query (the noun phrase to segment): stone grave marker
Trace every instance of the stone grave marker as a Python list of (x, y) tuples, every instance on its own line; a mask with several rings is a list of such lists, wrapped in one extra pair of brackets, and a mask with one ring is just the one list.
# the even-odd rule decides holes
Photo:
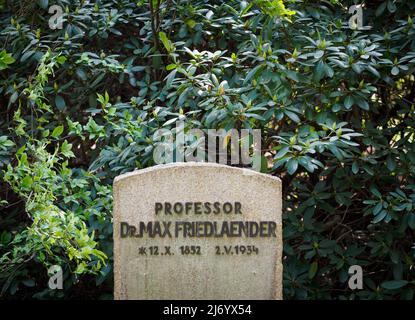
[(282, 299), (282, 250), (281, 183), (279, 179), (263, 174), (243, 169), (210, 163), (177, 163), (157, 166), (116, 177), (114, 184), (114, 255), (115, 299), (205, 299), (209, 300), (270, 299)]

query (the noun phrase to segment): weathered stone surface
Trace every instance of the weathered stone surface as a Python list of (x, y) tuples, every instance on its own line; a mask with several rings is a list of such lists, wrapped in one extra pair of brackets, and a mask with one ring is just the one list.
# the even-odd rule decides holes
[(282, 299), (282, 263), (281, 181), (277, 178), (254, 172), (247, 175), (244, 169), (209, 163), (175, 163), (141, 170), (117, 177), (114, 183), (114, 253), (115, 299)]

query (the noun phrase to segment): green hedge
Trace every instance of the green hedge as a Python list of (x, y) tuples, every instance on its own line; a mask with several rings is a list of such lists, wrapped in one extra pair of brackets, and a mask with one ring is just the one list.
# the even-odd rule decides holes
[[(415, 184), (414, 111), (415, 91), (415, 52), (414, 1), (369, 1), (363, 10), (365, 30), (350, 30), (348, 7), (354, 1), (201, 1), (165, 0), (140, 1), (112, 0), (95, 1), (1, 0), (0, 5), (0, 291), (2, 298), (112, 298), (112, 182), (116, 175), (153, 165), (153, 133), (160, 128), (172, 128), (179, 119), (185, 122), (186, 128), (249, 128), (262, 130), (263, 172), (283, 178), (284, 201), (284, 299), (413, 299), (415, 287)], [(65, 290), (55, 292), (47, 288), (47, 268), (55, 264), (64, 266)], [(359, 264), (364, 269), (364, 289), (353, 291), (347, 287), (349, 266)], [(50, 29), (48, 8), (59, 4), (63, 9), (63, 29)]]

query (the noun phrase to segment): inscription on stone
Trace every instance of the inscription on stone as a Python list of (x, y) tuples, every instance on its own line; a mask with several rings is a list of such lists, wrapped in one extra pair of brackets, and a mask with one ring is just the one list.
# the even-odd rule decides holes
[(244, 169), (215, 164), (191, 163), (177, 163), (149, 168), (117, 177), (114, 183), (114, 253), (115, 299), (282, 299), (282, 266), (281, 183), (279, 179), (255, 172), (247, 174)]

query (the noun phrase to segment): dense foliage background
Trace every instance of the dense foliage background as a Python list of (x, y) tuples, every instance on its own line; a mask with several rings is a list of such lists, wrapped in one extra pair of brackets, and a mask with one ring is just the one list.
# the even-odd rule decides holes
[[(364, 24), (372, 28), (358, 31), (350, 29), (348, 8), (354, 1), (260, 0), (245, 1), (123, 0), (82, 1), (22, 0), (18, 1), (0, 0), (0, 293), (2, 298), (112, 298), (112, 182), (116, 175), (153, 165), (153, 133), (160, 128), (173, 128), (177, 119), (185, 121), (187, 128), (262, 128), (263, 171), (282, 178), (284, 191), (284, 299), (413, 299), (415, 288), (415, 150), (414, 146), (415, 104), (415, 28), (414, 23), (415, 1), (392, 0), (364, 1)], [(48, 290), (47, 268), (56, 263), (64, 268), (65, 290)], [(364, 271), (364, 290), (351, 291), (347, 286), (349, 265), (360, 264)], [(49, 6), (61, 5), (64, 15), (63, 30), (49, 28)]]

